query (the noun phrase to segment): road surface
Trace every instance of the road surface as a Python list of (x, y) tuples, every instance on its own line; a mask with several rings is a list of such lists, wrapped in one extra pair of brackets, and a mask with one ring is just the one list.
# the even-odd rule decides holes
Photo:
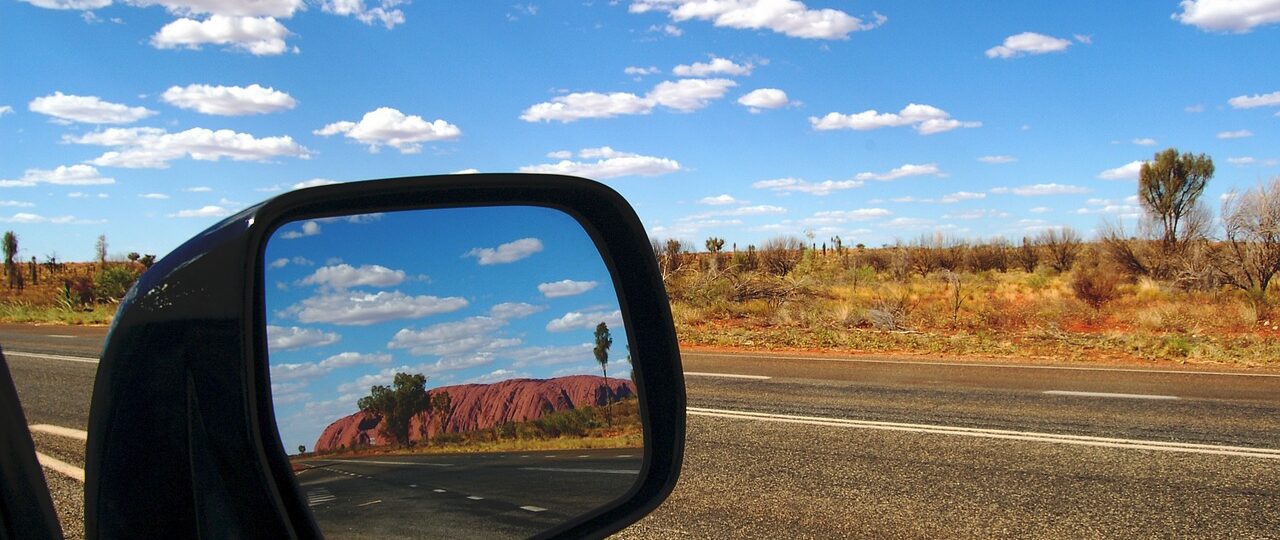
[[(684, 474), (672, 497), (655, 513), (619, 534), (618, 538), (731, 538), (934, 537), (992, 538), (1133, 537), (1280, 538), (1280, 377), (1268, 373), (1085, 366), (1070, 364), (965, 363), (894, 358), (811, 358), (769, 355), (685, 354), (690, 412)], [(30, 423), (83, 429), (95, 366), (65, 358), (94, 355), (100, 347), (101, 329), (68, 338), (61, 327), (0, 327), (0, 334)], [(51, 467), (45, 473), (71, 537), (78, 529), (78, 482)], [(36, 430), (37, 450), (75, 467), (83, 464), (83, 440)], [(347, 507), (315, 510), (322, 522), (337, 509), (355, 516), (383, 503), (357, 508), (358, 489)], [(534, 502), (501, 499), (502, 504), (539, 506)]]

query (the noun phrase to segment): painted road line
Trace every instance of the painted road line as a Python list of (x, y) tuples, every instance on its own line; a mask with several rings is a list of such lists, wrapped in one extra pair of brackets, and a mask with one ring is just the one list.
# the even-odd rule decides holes
[(355, 505), (358, 507), (362, 507), (381, 503), (384, 501), (380, 500), (375, 500)]
[(6, 356), (22, 357), (49, 360), (54, 360), (94, 364), (99, 364), (98, 358), (58, 355), (17, 351), (3, 351)]
[(535, 467), (525, 467), (520, 470), (547, 472), (587, 473), (610, 474), (638, 474), (640, 470), (620, 469), (603, 469), (557, 468)]
[(770, 376), (750, 375), (723, 373), (699, 372), (692, 372), (686, 371), (683, 375), (688, 376), (708, 377), (729, 378), (746, 379), (755, 380), (767, 380), (772, 378)]
[(44, 467), (60, 473), (83, 483), (85, 480), (85, 473), (83, 469), (42, 453), (36, 451), (36, 456), (40, 464)]
[(476, 500), (474, 501), (484, 500), (484, 498), (479, 496), (472, 495), (472, 496), (465, 497), (470, 500)]
[(402, 461), (388, 461), (366, 460), (336, 459), (328, 459), (328, 461), (344, 463), (361, 464), (398, 465), (419, 466), (448, 467), (453, 466), (453, 464), (445, 463), (416, 462)]
[(49, 334), (44, 337), (56, 338), (67, 339), (74, 339), (77, 337), (73, 335), (55, 334)]
[(936, 425), (854, 420), (837, 418), (804, 416), (689, 407), (686, 412), (692, 415), (724, 418), (826, 426), (950, 435), (1102, 447), (1222, 455), (1270, 459), (1280, 459), (1280, 449), (1275, 449), (1126, 439), (990, 429), (970, 428)]
[(40, 432), (70, 438), (87, 441), (87, 432), (83, 430), (52, 425), (44, 424), (29, 425), (29, 429), (34, 432)]
[(433, 492), (438, 493), (446, 493), (447, 491), (448, 490), (440, 489), (433, 489)]
[(1117, 393), (1094, 392), (1072, 391), (1051, 390), (1042, 392), (1043, 394), (1069, 396), (1111, 398), (1134, 399), (1167, 400), (1180, 400), (1178, 396)]
[(536, 506), (528, 505), (526, 506), (521, 506), (520, 508), (527, 511), (532, 512), (543, 512), (548, 509)]
[(1256, 373), (1209, 371), (1144, 369), (1136, 368), (1118, 368), (1073, 366), (1002, 364), (963, 362), (953, 362), (896, 360), (855, 358), (839, 358), (812, 356), (768, 355), (740, 354), (702, 353), (683, 352), (681, 356), (696, 357), (714, 357), (745, 358), (761, 360), (802, 360), (859, 363), (939, 366), (954, 367), (970, 367), (1047, 370), (1120, 372), (1189, 375), (1207, 375), (1280, 378), (1280, 373)]

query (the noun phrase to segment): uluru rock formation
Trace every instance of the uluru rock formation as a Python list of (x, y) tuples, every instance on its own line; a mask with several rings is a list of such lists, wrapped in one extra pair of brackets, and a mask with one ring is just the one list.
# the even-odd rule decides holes
[[(432, 438), (441, 433), (455, 433), (489, 429), (506, 423), (535, 420), (548, 413), (577, 408), (603, 405), (636, 395), (632, 381), (588, 375), (574, 375), (549, 379), (513, 379), (490, 384), (467, 384), (441, 387), (429, 390), (429, 394), (448, 393), (452, 406), (448, 415), (429, 410), (416, 414), (410, 424), (410, 441), (416, 441)], [(359, 411), (335, 421), (324, 430), (314, 445), (314, 451), (322, 452), (362, 445), (376, 445), (389, 443), (381, 433), (383, 422), (380, 415)]]

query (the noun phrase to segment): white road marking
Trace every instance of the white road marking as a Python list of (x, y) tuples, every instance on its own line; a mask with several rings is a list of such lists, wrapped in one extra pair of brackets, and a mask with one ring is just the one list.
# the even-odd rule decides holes
[(714, 377), (725, 378), (731, 378), (757, 380), (767, 380), (772, 378), (768, 376), (736, 374), (724, 373), (700, 372), (695, 372), (685, 371), (683, 375), (688, 376)]
[(56, 360), (83, 363), (98, 364), (99, 360), (97, 358), (36, 353), (17, 351), (4, 351), (5, 356), (11, 356), (50, 360)]
[(362, 464), (400, 465), (421, 466), (446, 467), (453, 466), (453, 464), (445, 463), (416, 462), (400, 461), (388, 461), (366, 460), (336, 459), (329, 459), (325, 461), (329, 461), (345, 463)]
[(412, 488), (416, 488), (419, 486), (416, 484), (410, 484), (409, 487)]
[(688, 407), (687, 414), (724, 418), (854, 428), (898, 431), (1052, 443), (1118, 448), (1236, 456), (1270, 459), (1280, 459), (1280, 449), (1274, 449), (1126, 439), (990, 429), (969, 428), (948, 426), (842, 419), (838, 418), (803, 416)]
[(447, 491), (448, 490), (440, 489), (433, 489), (433, 492), (438, 493), (446, 493)]
[(334, 501), (336, 499), (327, 488), (316, 488), (318, 489), (308, 491), (306, 495), (308, 501), (308, 505), (312, 507), (328, 502)]
[(36, 456), (39, 463), (44, 467), (60, 473), (83, 483), (85, 480), (85, 473), (83, 469), (42, 453), (36, 451)]
[(520, 470), (551, 472), (587, 473), (614, 474), (638, 474), (640, 470), (620, 469), (591, 469), (569, 468), (556, 468), (534, 467), (525, 467)]
[(1070, 366), (1005, 364), (979, 363), (958, 361), (954, 362), (894, 360), (855, 358), (838, 358), (810, 356), (696, 353), (681, 353), (685, 356), (747, 358), (763, 360), (782, 359), (859, 363), (925, 365), (956, 367), (971, 367), (1081, 371), (1126, 372), (1159, 374), (1204, 375), (1280, 378), (1280, 373), (1258, 373), (1180, 370), (1167, 370), (1132, 368), (1121, 368)]
[(87, 441), (87, 432), (83, 430), (52, 425), (44, 424), (35, 424), (29, 426), (30, 431), (40, 432), (70, 438)]
[(1178, 396), (1164, 395), (1132, 394), (1124, 393), (1116, 393), (1094, 392), (1072, 391), (1051, 390), (1042, 392), (1043, 394), (1054, 395), (1089, 397), (1114, 398), (1135, 399), (1166, 400), (1179, 400)]
[(59, 334), (48, 334), (44, 337), (56, 338), (69, 339), (74, 339), (78, 336), (71, 335)]
[(619, 458), (632, 458), (633, 456), (629, 454), (626, 454), (617, 456), (615, 457)]
[(578, 455), (577, 458), (588, 458), (591, 456), (587, 455)]
[(364, 503), (362, 503), (355, 506), (359, 507), (362, 507), (380, 503), (384, 502), (381, 500), (373, 500), (375, 501), (371, 501)]
[(482, 500), (485, 498), (478, 496), (477, 496), (471, 495), (473, 496), (468, 496), (467, 499), (471, 500), (475, 500), (477, 501)]
[(529, 505), (527, 506), (521, 506), (520, 508), (527, 511), (534, 512), (543, 512), (548, 509), (536, 506)]

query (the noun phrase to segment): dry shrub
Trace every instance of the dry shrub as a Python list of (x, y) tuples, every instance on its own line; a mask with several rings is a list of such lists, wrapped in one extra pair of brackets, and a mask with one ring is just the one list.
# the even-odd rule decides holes
[(908, 319), (918, 306), (918, 299), (913, 295), (908, 287), (896, 285), (886, 285), (879, 288), (873, 298), (870, 309), (866, 311), (866, 318), (869, 323), (876, 328), (884, 330), (905, 330)]
[(782, 276), (790, 273), (800, 261), (804, 247), (803, 241), (795, 237), (775, 237), (764, 242), (759, 252), (760, 266), (767, 272), (775, 276)]

